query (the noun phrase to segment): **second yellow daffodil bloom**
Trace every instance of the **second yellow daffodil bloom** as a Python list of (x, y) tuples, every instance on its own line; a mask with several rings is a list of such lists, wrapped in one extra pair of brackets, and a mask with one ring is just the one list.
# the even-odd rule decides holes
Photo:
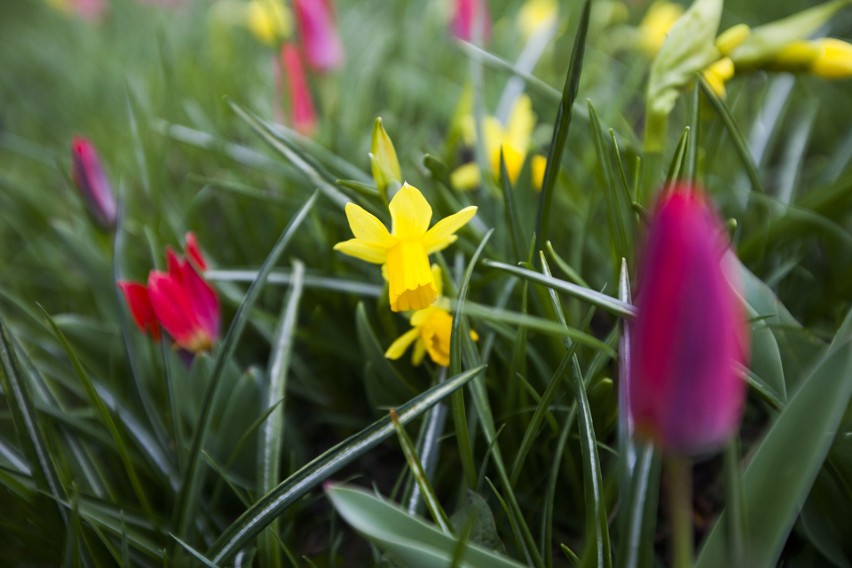
[(418, 189), (406, 183), (394, 196), (389, 205), (393, 229), (389, 232), (380, 220), (356, 204), (351, 202), (346, 205), (345, 210), (349, 224), (355, 238), (336, 244), (334, 249), (367, 262), (384, 265), (389, 287), (389, 298), (392, 311), (420, 310), (429, 306), (438, 297), (438, 289), (427, 256), (443, 249), (457, 240), (455, 233), (474, 216), (478, 207), (470, 206), (443, 219), (429, 229), (433, 210)]
[[(510, 183), (515, 183), (526, 159), (530, 147), (532, 135), (536, 122), (536, 117), (532, 110), (532, 102), (525, 93), (518, 97), (513, 106), (510, 117), (505, 125), (493, 116), (486, 116), (483, 123), (483, 133), (485, 140), (485, 150), (489, 158), (492, 170), (498, 177), (500, 170), (500, 154), (502, 150)], [(481, 181), (478, 164), (468, 163), (459, 167), (451, 173), (451, 182), (456, 189), (465, 190), (475, 189)], [(540, 189), (546, 159), (542, 156), (533, 156), (532, 180), (535, 188)], [(466, 116), (462, 123), (464, 139), (467, 146), (473, 146), (477, 140), (473, 116)]]
[[(410, 322), (412, 328), (394, 341), (386, 351), (385, 357), (394, 360), (400, 358), (413, 342), (412, 364), (416, 366), (421, 363), (427, 352), (434, 363), (445, 367), (449, 366), (450, 342), (453, 319), (449, 312), (449, 304), (446, 298), (441, 297), (442, 283), (442, 277), (440, 269), (437, 265), (433, 265), (431, 269), (439, 298), (435, 303), (423, 309), (416, 311), (411, 315)], [(476, 341), (479, 336), (471, 330), (471, 338)]]

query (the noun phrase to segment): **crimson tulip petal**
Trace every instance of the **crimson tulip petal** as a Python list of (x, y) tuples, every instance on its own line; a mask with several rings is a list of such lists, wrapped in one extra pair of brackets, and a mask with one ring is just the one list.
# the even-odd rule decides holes
[(160, 336), (160, 328), (150, 300), (147, 287), (139, 283), (127, 281), (119, 281), (117, 284), (122, 291), (125, 297), (135, 323), (141, 332), (150, 334), (154, 340), (159, 340)]
[(207, 268), (207, 263), (199, 247), (195, 234), (191, 232), (187, 232), (185, 236), (185, 250), (188, 257), (198, 270), (204, 272)]

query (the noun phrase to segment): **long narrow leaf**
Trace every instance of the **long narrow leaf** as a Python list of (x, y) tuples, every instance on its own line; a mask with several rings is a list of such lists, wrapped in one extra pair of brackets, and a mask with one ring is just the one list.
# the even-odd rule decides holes
[(257, 277), (248, 290), (219, 349), (209, 381), (203, 397), (196, 426), (187, 458), (187, 462), (175, 507), (175, 520), (176, 534), (179, 538), (186, 535), (189, 526), (196, 513), (198, 494), (204, 478), (204, 470), (201, 466), (201, 455), (209, 431), (213, 405), (221, 379), (248, 321), (248, 317), (264, 286), (268, 275), (316, 202), (318, 194), (316, 190), (305, 204), (293, 217), (274, 246), (258, 273)]
[[(742, 477), (744, 514), (748, 521), (743, 537), (744, 566), (767, 566), (775, 564), (828, 451), (835, 432), (852, 395), (852, 338), (847, 332), (845, 337), (838, 337), (791, 398), (755, 452)], [(696, 565), (700, 568), (728, 564), (729, 554), (726, 545), (726, 527), (730, 521), (727, 510), (721, 515), (704, 544)]]
[[(284, 407), (278, 403), (285, 395), (296, 326), (296, 320), (304, 284), (304, 264), (297, 261), (293, 264), (291, 288), (285, 301), (275, 342), (269, 369), (269, 381), (266, 399), (266, 405), (275, 407), (261, 428), (259, 447), (259, 473), (258, 494), (264, 494), (272, 490), (279, 481), (280, 465), (284, 431)], [(267, 532), (260, 553), (261, 562), (268, 566), (280, 566), (280, 560), (276, 536), (279, 524), (273, 522)]]
[(571, 121), (573, 105), (577, 95), (584, 57), (586, 37), (590, 20), (591, 0), (586, 0), (583, 9), (576, 35), (560, 104), (557, 111), (556, 122), (547, 158), (547, 163), (544, 176), (539, 203), (536, 233), (540, 242), (547, 242), (548, 236), (550, 211), (556, 180), (567, 138)]

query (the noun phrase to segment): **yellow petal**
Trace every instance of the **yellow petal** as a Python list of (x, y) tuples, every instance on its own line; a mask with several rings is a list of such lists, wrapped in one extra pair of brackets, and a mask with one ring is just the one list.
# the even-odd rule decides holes
[(445, 218), (434, 225), (423, 237), (421, 241), (427, 255), (439, 251), (453, 243), (457, 238), (454, 234), (474, 216), (477, 210), (477, 206), (469, 206), (456, 213)]
[(345, 209), (346, 215), (351, 229), (355, 238), (358, 240), (375, 245), (383, 246), (387, 248), (393, 244), (394, 240), (383, 223), (379, 219), (361, 207), (351, 202), (346, 204)]
[(417, 188), (405, 183), (392, 199), (389, 206), (393, 224), (392, 235), (400, 239), (416, 239), (422, 237), (428, 229), (432, 214), (432, 209), (422, 194)]
[(543, 183), (547, 162), (546, 157), (539, 155), (533, 155), (531, 162), (531, 174), (533, 187), (537, 190), (541, 190)]
[(711, 65), (703, 71), (703, 76), (718, 97), (722, 98), (726, 95), (725, 83), (733, 77), (735, 69), (733, 62), (730, 58), (724, 57)]
[(401, 357), (411, 344), (413, 342), (418, 338), (420, 333), (417, 328), (412, 328), (394, 341), (386, 351), (384, 356), (389, 359), (395, 360)]
[(442, 293), (443, 282), (442, 273), (440, 266), (436, 264), (432, 264), (431, 269), (433, 277), (435, 284), (437, 295), (440, 297)]
[(728, 29), (717, 37), (715, 44), (717, 48), (722, 56), (728, 56), (748, 38), (750, 34), (750, 29), (748, 25), (744, 24), (737, 24)]
[(658, 0), (651, 5), (639, 25), (639, 29), (641, 36), (641, 48), (649, 55), (655, 55), (660, 49), (671, 28), (684, 12), (683, 8), (678, 4), (664, 0)]
[(457, 167), (450, 175), (450, 180), (453, 187), (458, 190), (464, 191), (476, 189), (479, 185), (481, 180), (480, 170), (478, 164), (474, 162), (470, 162)]
[(412, 365), (416, 366), (420, 365), (422, 362), (426, 352), (426, 348), (422, 340), (419, 340), (415, 343), (412, 355)]
[(420, 241), (401, 241), (387, 251), (387, 275), (389, 286), (389, 298), (392, 311), (420, 310), (429, 306), (437, 298), (437, 291), (424, 247)]
[(370, 263), (379, 264), (384, 264), (387, 259), (387, 249), (358, 239), (352, 239), (338, 243), (334, 247), (334, 249), (347, 255), (355, 257)]
[(831, 79), (838, 79), (852, 76), (852, 45), (839, 39), (829, 38), (824, 38), (816, 41), (821, 49), (819, 55), (812, 65), (810, 71), (814, 74), (821, 77)]
[(515, 183), (525, 160), (526, 152), (517, 147), (510, 144), (506, 144), (496, 150), (492, 157), (492, 167), (495, 174), (499, 176), (500, 172), (500, 150), (502, 150), (508, 176), (511, 183)]
[(449, 365), (450, 344), (450, 340), (452, 328), (452, 317), (446, 312), (442, 310), (434, 310), (427, 321), (421, 329), (421, 338), (431, 359), (437, 364), (445, 367)]
[(509, 144), (525, 154), (530, 142), (531, 135), (535, 125), (536, 119), (535, 115), (532, 111), (532, 104), (529, 96), (525, 94), (521, 94), (515, 102), (506, 129), (506, 137)]

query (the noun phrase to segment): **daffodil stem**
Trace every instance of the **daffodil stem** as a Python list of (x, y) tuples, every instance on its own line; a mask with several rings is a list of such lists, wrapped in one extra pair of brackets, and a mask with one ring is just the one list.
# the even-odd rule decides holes
[(693, 534), (692, 511), (692, 464), (690, 459), (669, 455), (664, 457), (664, 466), (666, 470), (667, 488), (672, 534), (673, 568), (690, 568), (693, 563)]

